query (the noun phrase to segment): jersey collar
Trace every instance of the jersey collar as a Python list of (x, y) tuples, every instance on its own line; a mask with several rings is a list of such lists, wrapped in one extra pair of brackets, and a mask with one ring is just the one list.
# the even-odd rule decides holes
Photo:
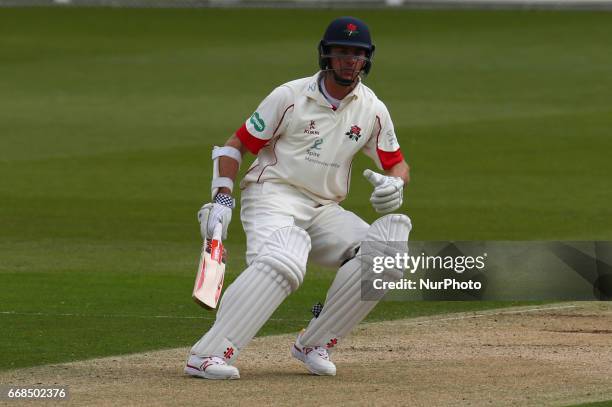
[[(313, 75), (310, 79), (305, 89), (304, 94), (314, 100), (319, 104), (326, 107), (330, 106), (329, 102), (325, 98), (319, 88), (318, 83), (322, 70)], [(341, 106), (346, 105), (346, 101), (359, 98), (361, 94), (362, 86), (361, 78), (358, 78), (359, 83), (355, 87), (342, 101)]]

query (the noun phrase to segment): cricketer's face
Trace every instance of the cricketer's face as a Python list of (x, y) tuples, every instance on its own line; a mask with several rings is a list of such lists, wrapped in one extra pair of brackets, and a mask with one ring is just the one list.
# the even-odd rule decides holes
[(330, 49), (331, 66), (337, 76), (345, 80), (352, 81), (356, 80), (359, 74), (365, 65), (367, 60), (365, 50), (360, 48), (349, 46), (332, 46)]

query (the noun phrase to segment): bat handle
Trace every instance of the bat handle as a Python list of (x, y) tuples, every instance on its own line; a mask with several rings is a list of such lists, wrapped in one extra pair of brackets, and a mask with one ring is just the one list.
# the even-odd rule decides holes
[(213, 231), (212, 240), (216, 240), (221, 241), (223, 227), (222, 223), (218, 222)]

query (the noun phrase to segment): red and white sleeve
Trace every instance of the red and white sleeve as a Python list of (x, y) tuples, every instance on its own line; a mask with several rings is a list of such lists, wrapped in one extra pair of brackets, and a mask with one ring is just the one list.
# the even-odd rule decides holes
[(368, 142), (363, 148), (364, 153), (373, 159), (379, 169), (388, 170), (404, 160), (395, 132), (392, 120), (386, 107), (383, 103), (379, 101), (380, 106), (377, 111), (371, 136)]
[(272, 91), (260, 104), (255, 111), (236, 132), (236, 135), (251, 153), (256, 154), (276, 135), (287, 125), (283, 119), (289, 108), (293, 105), (292, 96), (292, 91), (286, 86), (280, 86)]

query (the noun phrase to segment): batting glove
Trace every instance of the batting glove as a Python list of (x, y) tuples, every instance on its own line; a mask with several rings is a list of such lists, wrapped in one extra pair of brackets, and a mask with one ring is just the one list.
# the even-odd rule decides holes
[(394, 177), (383, 175), (367, 169), (363, 174), (366, 179), (374, 186), (374, 190), (371, 196), (370, 201), (377, 213), (388, 213), (400, 207), (403, 202), (403, 189), (404, 183), (402, 179), (398, 177)]
[(235, 205), (234, 200), (232, 197), (226, 194), (218, 193), (215, 198), (215, 202), (206, 204), (200, 209), (197, 216), (200, 223), (200, 230), (203, 239), (211, 239), (215, 227), (218, 223), (222, 223), (222, 240), (227, 238), (228, 227), (231, 221), (232, 211)]

